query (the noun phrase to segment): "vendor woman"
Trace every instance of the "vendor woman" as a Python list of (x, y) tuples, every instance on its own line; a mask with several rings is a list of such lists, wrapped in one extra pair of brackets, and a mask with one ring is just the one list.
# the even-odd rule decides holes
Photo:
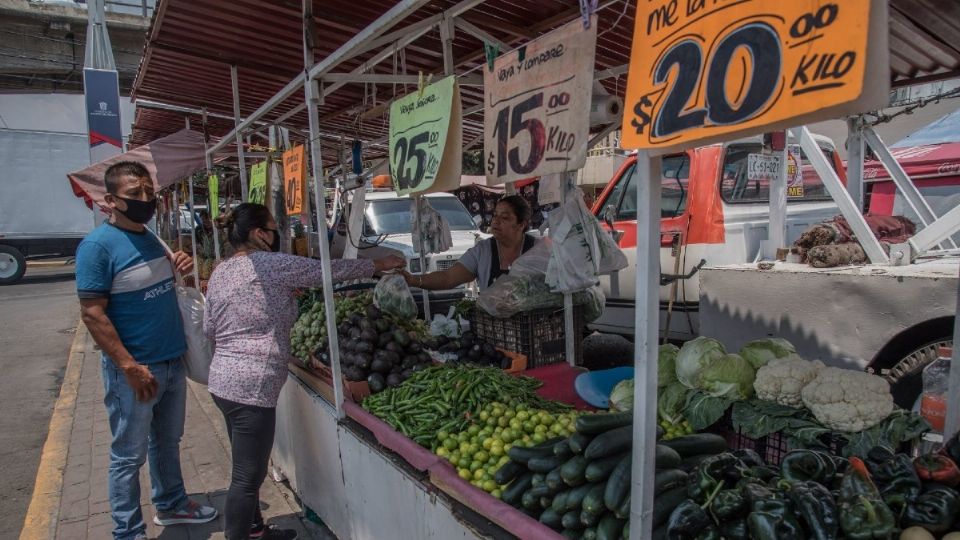
[(526, 200), (517, 195), (503, 197), (496, 205), (490, 228), (493, 237), (481, 241), (463, 255), (457, 263), (445, 270), (418, 275), (414, 275), (404, 272), (404, 276), (409, 286), (430, 290), (449, 290), (477, 279), (481, 291), (493, 284), (499, 277), (507, 273), (515, 260), (534, 246), (537, 240), (532, 236), (525, 234), (530, 222), (532, 211)]

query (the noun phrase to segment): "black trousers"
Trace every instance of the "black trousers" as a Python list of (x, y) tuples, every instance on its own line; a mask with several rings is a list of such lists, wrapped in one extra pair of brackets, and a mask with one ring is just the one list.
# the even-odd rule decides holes
[(252, 525), (261, 525), (263, 520), (259, 507), (259, 490), (266, 477), (270, 455), (274, 440), (276, 419), (276, 409), (242, 404), (213, 396), (214, 401), (224, 416), (232, 449), (232, 474), (224, 511), (225, 519), (225, 536), (227, 540), (244, 540), (248, 539)]

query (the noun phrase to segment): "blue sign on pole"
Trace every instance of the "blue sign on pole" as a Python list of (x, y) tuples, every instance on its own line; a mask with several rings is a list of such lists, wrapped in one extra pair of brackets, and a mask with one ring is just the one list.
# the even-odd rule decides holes
[(84, 68), (84, 89), (89, 139), (91, 163), (96, 163), (123, 152), (122, 130), (120, 114), (118, 76), (117, 71)]

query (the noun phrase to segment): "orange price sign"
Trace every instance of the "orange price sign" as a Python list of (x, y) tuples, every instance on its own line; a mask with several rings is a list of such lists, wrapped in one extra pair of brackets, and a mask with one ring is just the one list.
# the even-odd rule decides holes
[(663, 152), (838, 116), (884, 106), (888, 101), (889, 83), (886, 2), (875, 0), (797, 0), (774, 2), (763, 0), (638, 0), (626, 96), (622, 146)]
[(301, 214), (304, 210), (304, 200), (306, 192), (306, 183), (304, 151), (304, 146), (297, 146), (282, 154), (285, 202), (287, 215), (294, 215)]

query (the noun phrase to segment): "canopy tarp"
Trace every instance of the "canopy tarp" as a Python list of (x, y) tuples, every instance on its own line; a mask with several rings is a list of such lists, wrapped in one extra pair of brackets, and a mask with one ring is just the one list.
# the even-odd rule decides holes
[(183, 180), (199, 169), (205, 168), (205, 147), (203, 133), (184, 129), (177, 132), (90, 166), (84, 169), (69, 173), (67, 177), (76, 196), (82, 198), (92, 210), (94, 202), (101, 208), (105, 207), (103, 198), (105, 194), (104, 174), (111, 165), (123, 161), (134, 161), (143, 164), (150, 173), (157, 191)]
[[(960, 142), (939, 144), (928, 144), (924, 145), (891, 149), (891, 153), (910, 178), (914, 179), (956, 176), (960, 171)], [(864, 180), (869, 181), (875, 181), (889, 179), (889, 174), (879, 161), (866, 161), (864, 165)]]

